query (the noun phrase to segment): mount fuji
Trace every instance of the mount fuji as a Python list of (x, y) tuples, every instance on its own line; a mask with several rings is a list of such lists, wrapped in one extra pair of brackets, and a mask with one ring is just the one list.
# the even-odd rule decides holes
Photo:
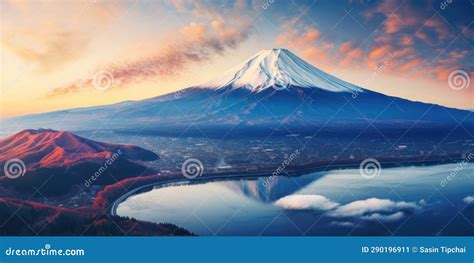
[(138, 131), (151, 133), (180, 135), (184, 134), (197, 135), (243, 133), (268, 132), (281, 134), (307, 131), (312, 132), (318, 129), (355, 130), (370, 126), (379, 129), (390, 128), (403, 129), (424, 128), (433, 129), (447, 127), (454, 127), (459, 125), (474, 127), (474, 116), (470, 111), (456, 109), (389, 96), (353, 85), (324, 72), (301, 59), (287, 49), (269, 49), (261, 51), (243, 63), (233, 68), (217, 79), (173, 93), (138, 101), (127, 101), (110, 105), (63, 110), (53, 112), (15, 117), (3, 120), (4, 127), (13, 132), (23, 129), (44, 128), (73, 131), (107, 129), (118, 131)]

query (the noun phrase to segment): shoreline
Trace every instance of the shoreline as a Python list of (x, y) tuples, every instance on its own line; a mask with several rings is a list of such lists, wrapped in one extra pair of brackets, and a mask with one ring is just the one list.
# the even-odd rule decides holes
[[(131, 190), (116, 197), (107, 209), (107, 213), (113, 216), (119, 216), (116, 211), (119, 205), (129, 197), (141, 192), (149, 188), (160, 186), (164, 186), (168, 184), (173, 184), (187, 182), (193, 183), (219, 181), (223, 181), (227, 179), (247, 179), (265, 177), (271, 177), (275, 170), (275, 168), (270, 171), (264, 171), (252, 173), (241, 171), (234, 171), (206, 173), (202, 176), (194, 179), (185, 178), (181, 173), (177, 173), (171, 174), (165, 178), (159, 174), (152, 176), (154, 178), (143, 178), (143, 181), (148, 180), (154, 181), (145, 184), (136, 186)], [(288, 166), (285, 171), (277, 176), (300, 176), (308, 173), (329, 171), (333, 170), (354, 169), (359, 168), (360, 164), (360, 161), (355, 161), (351, 163), (324, 165), (305, 167), (294, 167)], [(465, 158), (461, 158), (447, 160), (443, 159), (422, 160), (420, 161), (416, 160), (380, 161), (381, 168), (392, 168), (410, 166), (429, 166), (458, 163), (466, 160)], [(139, 177), (135, 183), (140, 183)], [(102, 190), (106, 191), (107, 189)]]

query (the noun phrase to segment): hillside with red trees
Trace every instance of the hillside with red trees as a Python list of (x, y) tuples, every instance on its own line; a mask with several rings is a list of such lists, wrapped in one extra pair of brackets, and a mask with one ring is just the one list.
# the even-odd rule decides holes
[[(165, 223), (159, 224), (138, 221), (133, 219), (110, 215), (106, 210), (99, 207), (76, 205), (72, 208), (63, 207), (63, 205), (51, 205), (52, 200), (68, 200), (85, 189), (89, 187), (86, 183), (101, 188), (135, 177), (146, 178), (156, 172), (146, 167), (146, 162), (157, 160), (159, 157), (153, 152), (136, 146), (111, 144), (98, 142), (81, 137), (69, 132), (40, 129), (38, 130), (26, 130), (0, 140), (0, 178), (0, 236), (34, 236), (39, 235), (54, 236), (139, 235), (155, 236), (184, 235), (191, 235), (191, 233), (174, 225)], [(88, 197), (96, 200), (95, 193)], [(15, 166), (9, 167), (12, 161), (16, 162)], [(46, 203), (38, 202), (43, 198)]]
[(159, 158), (155, 153), (133, 145), (120, 145), (97, 142), (81, 137), (69, 132), (39, 129), (41, 130), (26, 130), (0, 140), (0, 166), (4, 167), (8, 160), (19, 159), (24, 163), (25, 167), (24, 175), (13, 180), (6, 178), (5, 169), (0, 170), (0, 185), (11, 188), (22, 193), (33, 193), (36, 189), (40, 189), (43, 195), (49, 196), (67, 193), (73, 185), (83, 184), (90, 178), (95, 177), (93, 183), (99, 185), (107, 185), (130, 177), (150, 175), (154, 172), (146, 167), (142, 162), (153, 161)]

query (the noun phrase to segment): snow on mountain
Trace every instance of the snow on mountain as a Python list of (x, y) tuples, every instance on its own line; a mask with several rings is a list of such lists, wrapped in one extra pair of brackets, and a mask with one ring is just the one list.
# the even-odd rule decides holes
[(283, 89), (288, 87), (295, 86), (307, 88), (317, 88), (329, 91), (338, 92), (362, 92), (362, 89), (328, 74), (322, 71), (301, 59), (288, 50), (284, 49), (267, 49), (261, 51), (246, 61), (229, 70), (221, 77), (215, 80), (199, 85), (200, 87), (219, 88), (231, 87), (236, 88), (244, 87), (254, 92), (259, 92), (271, 87), (278, 89), (279, 88)]

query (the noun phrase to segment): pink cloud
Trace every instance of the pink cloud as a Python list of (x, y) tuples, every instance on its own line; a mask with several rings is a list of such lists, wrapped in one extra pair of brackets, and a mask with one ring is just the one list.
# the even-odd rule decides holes
[(355, 48), (352, 43), (351, 41), (346, 41), (339, 45), (338, 54), (342, 59), (342, 60), (339, 65), (339, 66), (344, 67), (346, 67), (352, 64), (359, 62), (362, 57), (363, 53), (362, 49), (360, 48)]
[(387, 45), (383, 45), (385, 46), (376, 46), (370, 51), (368, 56), (370, 60), (376, 60), (384, 56), (385, 55), (391, 50), (391, 46)]
[(339, 46), (338, 54), (342, 56), (342, 55), (346, 55), (347, 53), (353, 49), (353, 46), (351, 41), (347, 41), (343, 43)]
[[(277, 44), (281, 46), (288, 46), (290, 49), (298, 51), (304, 58), (319, 65), (323, 64), (327, 66), (332, 64), (332, 60), (329, 53), (336, 46), (332, 43), (323, 39), (318, 29), (313, 26), (302, 26), (297, 20), (291, 19), (293, 20), (285, 21), (281, 26), (282, 32), (276, 39)], [(299, 30), (295, 28), (300, 28)]]
[[(120, 84), (115, 86), (123, 86), (131, 82), (135, 82), (155, 78), (168, 78), (177, 76), (181, 72), (187, 69), (191, 63), (198, 63), (209, 60), (216, 54), (223, 54), (226, 50), (235, 48), (241, 43), (247, 39), (249, 33), (248, 30), (239, 30), (233, 27), (228, 27), (223, 24), (210, 26), (205, 24), (196, 23), (192, 23), (183, 27), (179, 31), (182, 36), (167, 45), (158, 52), (148, 57), (132, 61), (118, 65), (111, 65), (104, 69), (113, 79), (115, 84)], [(47, 96), (60, 96), (80, 91), (87, 88), (93, 87), (93, 77), (79, 80), (65, 86), (56, 88), (51, 91)]]
[(417, 58), (414, 58), (406, 62), (399, 66), (399, 70), (402, 74), (403, 73), (410, 71), (414, 69), (422, 63), (421, 59)]
[(405, 17), (401, 17), (398, 15), (394, 14), (390, 14), (385, 22), (386, 32), (389, 33), (393, 33), (398, 32), (404, 28), (410, 27), (416, 25), (418, 22), (417, 18), (409, 16)]

